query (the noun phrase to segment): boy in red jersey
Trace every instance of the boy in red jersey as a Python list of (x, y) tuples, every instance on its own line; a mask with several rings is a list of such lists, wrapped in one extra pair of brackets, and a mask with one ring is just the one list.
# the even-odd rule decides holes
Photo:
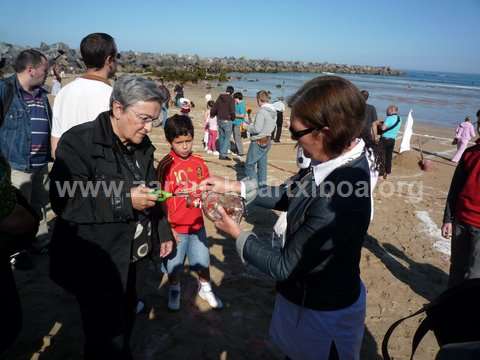
[[(210, 274), (209, 269), (210, 257), (203, 217), (202, 210), (187, 203), (187, 197), (175, 196), (167, 200), (166, 204), (169, 223), (177, 240), (177, 247), (165, 260), (165, 265), (169, 280), (168, 305), (169, 310), (180, 310), (180, 275), (183, 270), (183, 265), (186, 257), (188, 257), (190, 268), (198, 273), (199, 281), (199, 289), (198, 294), (203, 300), (207, 301), (212, 308), (219, 309), (223, 307), (221, 300), (213, 293), (210, 283)], [(164, 190), (174, 194), (185, 193), (196, 193), (197, 185), (203, 180), (209, 177), (208, 167), (202, 158), (192, 154), (194, 131), (191, 119), (184, 115), (174, 115), (169, 119), (165, 128), (165, 136), (171, 147), (170, 153), (163, 158), (157, 170), (158, 179), (161, 183)]]

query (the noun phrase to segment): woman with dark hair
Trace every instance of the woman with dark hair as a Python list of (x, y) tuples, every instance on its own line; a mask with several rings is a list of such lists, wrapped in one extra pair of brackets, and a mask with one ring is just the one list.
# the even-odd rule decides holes
[(253, 266), (276, 280), (277, 294), (270, 329), (271, 340), (291, 359), (328, 359), (336, 353), (340, 359), (359, 359), (363, 334), (366, 303), (366, 291), (360, 277), (359, 265), (362, 245), (369, 225), (371, 212), (371, 170), (364, 141), (359, 138), (364, 126), (365, 101), (359, 91), (351, 82), (339, 77), (327, 76), (316, 78), (306, 83), (290, 98), (291, 120), (290, 130), (292, 139), (297, 141), (306, 155), (312, 159), (311, 168), (301, 170), (294, 178), (279, 186), (258, 186), (254, 181), (247, 179), (240, 182), (213, 177), (204, 181), (201, 186), (205, 190), (221, 192), (238, 192), (248, 201), (263, 207), (288, 212), (284, 246), (275, 248), (252, 232), (243, 230), (220, 208), (221, 220), (215, 222), (216, 227), (236, 239), (236, 248), (243, 262)]

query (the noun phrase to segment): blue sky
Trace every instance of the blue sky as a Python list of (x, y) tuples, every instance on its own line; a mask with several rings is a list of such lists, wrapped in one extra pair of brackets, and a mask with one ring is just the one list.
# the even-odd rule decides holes
[(86, 0), (71, 2), (48, 0), (37, 1), (23, 0), (20, 8), (18, 2), (6, 1), (2, 3), (0, 17), (0, 41), (37, 46), (42, 41), (49, 43), (62, 41), (73, 47), (78, 47), (82, 37), (91, 32), (106, 32), (114, 36), (120, 49), (127, 50), (195, 54), (202, 56), (244, 56), (252, 58), (329, 62), (366, 65), (386, 65), (403, 69), (480, 73), (480, 27), (477, 22), (480, 12), (480, 0), (345, 0), (313, 1), (307, 0), (285, 1), (258, 0), (216, 1), (136, 1)]

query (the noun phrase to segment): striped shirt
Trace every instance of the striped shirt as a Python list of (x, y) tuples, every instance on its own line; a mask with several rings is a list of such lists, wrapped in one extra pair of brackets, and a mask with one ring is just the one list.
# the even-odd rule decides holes
[(48, 164), (49, 156), (50, 126), (47, 110), (44, 103), (43, 94), (47, 91), (42, 88), (38, 88), (31, 93), (24, 91), (26, 90), (21, 89), (22, 96), (29, 110), (31, 125), (31, 141), (30, 164), (34, 169)]

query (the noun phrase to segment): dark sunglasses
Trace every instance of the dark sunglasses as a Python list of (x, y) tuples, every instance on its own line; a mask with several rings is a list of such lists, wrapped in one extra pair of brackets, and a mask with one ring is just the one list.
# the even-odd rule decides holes
[(289, 127), (289, 130), (291, 134), (291, 139), (297, 141), (302, 137), (314, 131), (315, 130), (317, 130), (317, 128), (311, 127), (313, 128), (309, 128), (302, 130), (296, 131), (291, 128), (293, 127)]

